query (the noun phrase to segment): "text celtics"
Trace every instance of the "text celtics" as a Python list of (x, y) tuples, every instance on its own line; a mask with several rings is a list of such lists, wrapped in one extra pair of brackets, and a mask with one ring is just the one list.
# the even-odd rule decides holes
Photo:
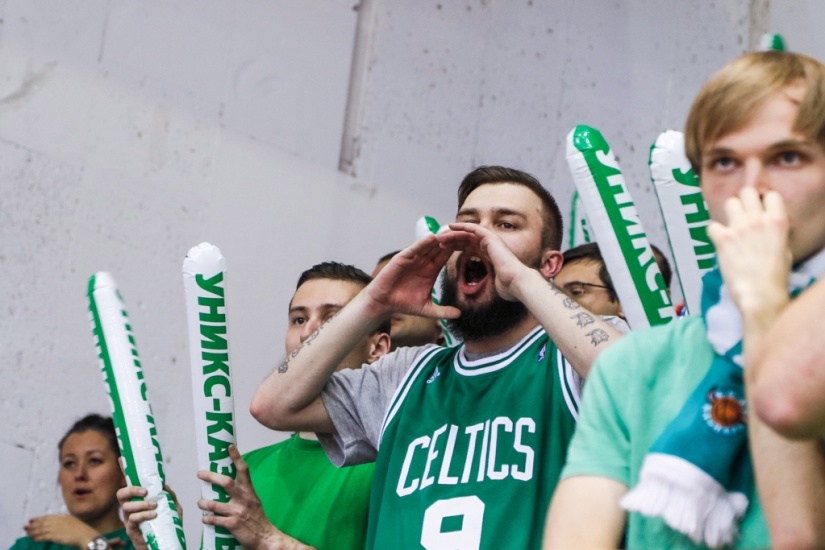
[(502, 416), (466, 427), (446, 423), (431, 434), (420, 436), (409, 443), (395, 490), (401, 498), (434, 484), (449, 485), (473, 483), (488, 480), (499, 481), (509, 477), (516, 480), (527, 481), (533, 478), (535, 452), (531, 444), (535, 439), (536, 423), (532, 418), (524, 417), (515, 420)]

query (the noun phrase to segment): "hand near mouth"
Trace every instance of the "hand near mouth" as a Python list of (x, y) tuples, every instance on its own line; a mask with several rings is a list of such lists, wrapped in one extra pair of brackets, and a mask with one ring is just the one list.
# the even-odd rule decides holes
[(434, 235), (428, 235), (393, 257), (366, 289), (367, 294), (380, 314), (400, 313), (435, 318), (458, 318), (461, 312), (456, 308), (434, 304), (431, 297), (431, 291), (440, 272), (450, 257), (453, 250), (440, 246), (438, 238)]
[(498, 294), (504, 299), (510, 301), (520, 301), (513, 291), (513, 282), (529, 268), (520, 261), (501, 238), (493, 232), (477, 224), (469, 223), (449, 223), (450, 231), (439, 233), (436, 237), (443, 248), (451, 252), (455, 250), (472, 251), (491, 263), (495, 274), (495, 287)]

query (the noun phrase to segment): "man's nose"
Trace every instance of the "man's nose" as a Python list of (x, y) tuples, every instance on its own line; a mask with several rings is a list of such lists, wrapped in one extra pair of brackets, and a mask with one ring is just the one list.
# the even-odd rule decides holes
[(760, 159), (750, 159), (745, 163), (744, 170), (744, 177), (743, 186), (755, 188), (762, 195), (767, 190), (768, 184), (768, 174), (766, 169)]
[(300, 339), (302, 343), (312, 334), (317, 330), (320, 325), (320, 322), (316, 320), (311, 320), (303, 325), (303, 330)]

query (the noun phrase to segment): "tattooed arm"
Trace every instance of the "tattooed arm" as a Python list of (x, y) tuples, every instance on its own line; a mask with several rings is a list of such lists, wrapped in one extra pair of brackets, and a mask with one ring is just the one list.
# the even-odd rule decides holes
[[(539, 269), (533, 269), (522, 263), (495, 233), (476, 224), (450, 223), (451, 232), (439, 235), (439, 239), (446, 243), (470, 239), (494, 265), (497, 291), (504, 299), (522, 302), (547, 332), (550, 337), (580, 376), (586, 377), (592, 364), (601, 351), (620, 338), (623, 334), (608, 323), (583, 308), (552, 283), (547, 280), (555, 274), (560, 266), (552, 267), (553, 262), (545, 259)], [(548, 252), (545, 254), (561, 256), (558, 252)]]
[(318, 433), (335, 433), (335, 429), (320, 396), (327, 382), (356, 344), (375, 331), (388, 316), (395, 312), (432, 317), (458, 317), (457, 309), (433, 304), (430, 293), (433, 283), (452, 252), (441, 249), (435, 237), (430, 235), (395, 256), (374, 280), (333, 317), (324, 324), (283, 360), (258, 388), (250, 406), (250, 412), (259, 422), (270, 428), (280, 430), (311, 431)]
[(553, 341), (580, 376), (586, 378), (591, 366), (600, 353), (624, 334), (597, 316), (591, 313), (565, 294), (551, 281), (547, 282), (537, 270), (528, 270), (513, 284), (513, 291), (537, 319)]

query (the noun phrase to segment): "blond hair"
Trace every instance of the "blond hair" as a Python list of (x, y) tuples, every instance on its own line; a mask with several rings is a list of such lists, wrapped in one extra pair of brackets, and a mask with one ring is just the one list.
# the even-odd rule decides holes
[(686, 153), (696, 173), (700, 172), (703, 151), (707, 145), (715, 142), (723, 137), (744, 127), (765, 100), (782, 89), (798, 82), (803, 83), (806, 89), (793, 129), (811, 139), (825, 142), (825, 66), (817, 60), (802, 54), (778, 51), (766, 51), (747, 54), (733, 60), (717, 72), (706, 82), (693, 102), (685, 126), (685, 141)]

